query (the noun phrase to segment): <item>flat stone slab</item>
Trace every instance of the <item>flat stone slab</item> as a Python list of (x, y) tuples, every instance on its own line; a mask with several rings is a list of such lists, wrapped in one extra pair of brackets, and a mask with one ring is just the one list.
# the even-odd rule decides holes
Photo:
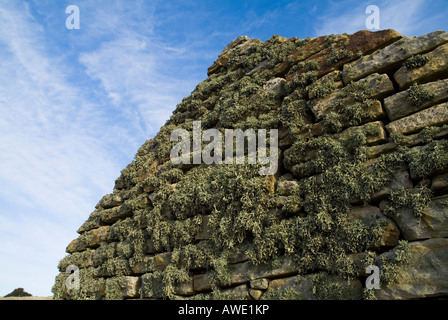
[(409, 210), (404, 208), (398, 211), (398, 215), (393, 217), (392, 218), (400, 229), (405, 240), (411, 241), (431, 238), (448, 237), (448, 195), (443, 196), (432, 199), (427, 208), (423, 212), (422, 217), (417, 217)]
[(408, 69), (404, 66), (399, 69), (394, 75), (394, 78), (398, 84), (401, 89), (404, 89), (415, 83), (420, 83), (425, 82), (439, 78), (445, 78), (448, 74), (448, 44), (445, 44), (426, 54), (429, 59), (427, 63), (420, 67), (412, 69)]
[(448, 34), (444, 31), (437, 31), (417, 37), (405, 37), (380, 50), (378, 50), (367, 56), (364, 56), (353, 62), (344, 65), (342, 74), (344, 83), (347, 84), (351, 81), (355, 81), (375, 72), (380, 73), (392, 71), (410, 57), (414, 55), (430, 51), (439, 46), (448, 42)]
[[(394, 92), (394, 88), (392, 82), (386, 74), (381, 74), (375, 73), (368, 76), (367, 78), (357, 81), (357, 84), (362, 85), (366, 85), (372, 91), (368, 98), (373, 99), (381, 99), (389, 94)], [(332, 110), (332, 106), (337, 100), (347, 101), (348, 104), (350, 100), (350, 94), (348, 97), (344, 97), (342, 90), (346, 90), (347, 89), (342, 89), (334, 91), (328, 96), (321, 99), (318, 99), (311, 103), (310, 107), (313, 113), (317, 120), (321, 120)]]
[[(437, 238), (423, 241), (417, 241), (409, 243), (411, 247), (410, 254), (410, 260), (406, 263), (397, 267), (397, 278), (395, 283), (389, 285), (381, 284), (380, 289), (374, 291), (376, 298), (382, 300), (396, 300), (419, 299), (427, 297), (448, 296), (448, 239), (444, 238)], [(384, 253), (377, 257), (375, 264), (381, 268), (381, 257), (385, 256), (395, 261), (396, 257), (393, 249)], [(381, 281), (381, 272), (380, 274), (380, 283)]]
[(413, 114), (409, 116), (399, 119), (390, 123), (386, 126), (386, 130), (392, 133), (398, 133), (407, 134), (422, 130), (424, 128), (430, 126), (437, 126), (442, 125), (448, 122), (448, 103), (443, 103), (421, 111)]
[(448, 79), (447, 79), (437, 81), (424, 84), (421, 85), (421, 88), (434, 92), (434, 98), (429, 101), (426, 101), (419, 105), (416, 105), (411, 102), (406, 100), (406, 98), (409, 94), (409, 89), (398, 93), (384, 99), (384, 107), (387, 115), (391, 121), (393, 121), (409, 115), (437, 104), (448, 99)]

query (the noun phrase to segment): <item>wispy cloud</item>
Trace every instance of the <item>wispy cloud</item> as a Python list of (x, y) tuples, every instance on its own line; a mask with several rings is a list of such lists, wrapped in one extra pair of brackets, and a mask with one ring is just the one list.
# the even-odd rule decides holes
[(365, 12), (368, 5), (378, 5), (380, 12), (380, 29), (393, 29), (407, 36), (422, 34), (422, 25), (427, 25), (429, 2), (421, 0), (411, 1), (402, 0), (394, 1), (387, 0), (374, 2), (370, 1), (360, 1), (346, 0), (344, 1), (332, 2), (320, 15), (316, 22), (315, 33), (318, 36), (330, 34), (352, 33), (366, 28), (366, 20), (369, 15)]
[[(75, 231), (94, 209), (95, 205), (104, 194), (112, 192), (115, 180), (143, 142), (153, 136), (169, 117), (178, 102), (192, 90), (199, 80), (197, 73), (188, 74), (191, 64), (201, 53), (194, 54), (182, 43), (174, 43), (155, 36), (152, 32), (156, 19), (151, 18), (151, 9), (144, 0), (131, 3), (126, 1), (96, 2), (79, 1), (81, 12), (81, 30), (77, 33), (49, 30), (42, 20), (49, 19), (48, 24), (54, 26), (54, 21), (60, 12), (64, 18), (64, 9), (56, 14), (52, 11), (40, 10), (41, 20), (37, 19), (31, 5), (21, 2), (1, 2), (0, 8), (0, 151), (0, 290), (5, 291), (21, 286), (35, 295), (49, 295), (58, 262), (64, 255), (65, 246), (76, 236)], [(57, 46), (48, 34), (64, 38), (63, 47)]]
[[(0, 234), (2, 245), (0, 251), (0, 282), (2, 289), (14, 279), (19, 282), (26, 278), (28, 282), (24, 287), (34, 294), (49, 294), (58, 261), (63, 257), (65, 246), (76, 236), (75, 231), (87, 217), (101, 196), (112, 191), (114, 180), (129, 159), (123, 159), (119, 152), (124, 151), (130, 155), (134, 154), (138, 146), (131, 133), (136, 126), (131, 120), (126, 125), (126, 118), (115, 125), (108, 120), (108, 113), (99, 102), (90, 100), (83, 89), (70, 82), (69, 75), (64, 73), (65, 62), (54, 58), (48, 48), (43, 29), (31, 14), (28, 5), (9, 2), (0, 4), (0, 67), (2, 71), (0, 75), (0, 186)], [(127, 126), (131, 129), (127, 131), (119, 126)], [(114, 150), (112, 146), (126, 146)]]

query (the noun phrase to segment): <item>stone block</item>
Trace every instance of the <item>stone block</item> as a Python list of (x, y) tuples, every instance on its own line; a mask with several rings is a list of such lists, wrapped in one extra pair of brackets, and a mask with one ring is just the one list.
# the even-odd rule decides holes
[(431, 190), (434, 193), (438, 194), (443, 193), (447, 193), (448, 191), (448, 173), (444, 173), (446, 174), (439, 175), (435, 177), (432, 179)]
[(420, 85), (422, 88), (428, 90), (432, 91), (434, 94), (434, 98), (419, 105), (416, 105), (406, 100), (409, 93), (409, 89), (398, 93), (384, 99), (384, 107), (387, 115), (391, 121), (393, 121), (404, 117), (437, 104), (448, 99), (448, 79), (444, 79), (446, 80), (441, 80)]
[(122, 285), (123, 293), (123, 297), (126, 298), (134, 298), (139, 297), (139, 291), (141, 284), (140, 279), (139, 277), (129, 276), (125, 276)]
[(274, 78), (267, 81), (267, 82), (263, 87), (264, 90), (268, 92), (271, 91), (276, 93), (280, 95), (284, 95), (286, 94), (285, 83), (286, 85), (286, 80), (282, 78)]
[(102, 216), (101, 220), (105, 223), (108, 224), (112, 224), (119, 220), (130, 216), (133, 214), (132, 207), (128, 205), (126, 203), (117, 208), (108, 209), (104, 210)]
[(83, 251), (89, 248), (94, 248), (99, 247), (101, 243), (107, 240), (110, 227), (108, 226), (103, 226), (96, 229), (90, 230), (84, 233), (76, 239), (72, 240), (66, 249), (66, 253), (71, 253), (79, 251)]
[[(376, 298), (382, 300), (405, 300), (448, 296), (448, 239), (442, 238), (436, 238), (423, 241), (417, 241), (409, 243), (410, 247), (410, 258), (408, 262), (398, 266), (396, 271), (397, 273), (396, 281), (390, 285), (381, 284), (380, 290), (373, 290)], [(377, 257), (375, 264), (381, 268), (382, 264), (381, 259), (385, 256), (394, 261), (396, 260), (395, 250), (394, 249), (384, 253)], [(380, 274), (380, 282), (381, 280), (381, 272)]]
[(351, 211), (348, 214), (349, 220), (360, 220), (363, 224), (371, 226), (375, 224), (376, 220), (380, 219), (385, 221), (386, 225), (382, 236), (378, 243), (373, 244), (373, 245), (367, 249), (378, 249), (384, 247), (392, 247), (397, 245), (400, 237), (400, 231), (392, 220), (381, 213), (381, 210), (377, 207), (369, 205), (353, 207)]
[(417, 37), (405, 37), (391, 44), (380, 50), (378, 50), (369, 55), (364, 56), (356, 61), (344, 65), (342, 77), (345, 84), (365, 77), (373, 73), (386, 73), (396, 69), (407, 59), (414, 55), (430, 51), (439, 46), (448, 42), (448, 34), (444, 31), (436, 31), (431, 33)]
[(250, 281), (250, 287), (253, 289), (265, 290), (268, 288), (270, 279), (264, 278), (259, 278), (261, 279), (257, 279)]
[[(381, 74), (375, 73), (370, 75), (366, 78), (360, 80), (355, 83), (358, 85), (366, 85), (371, 91), (367, 98), (374, 99), (381, 99), (390, 94), (394, 92), (393, 85), (387, 74)], [(332, 110), (332, 106), (338, 101), (342, 101), (348, 103), (350, 103), (351, 96), (344, 97), (343, 91), (347, 89), (334, 90), (330, 95), (329, 95), (321, 99), (318, 99), (311, 103), (310, 107), (313, 113), (317, 120), (321, 120)]]
[(422, 83), (436, 79), (445, 78), (448, 74), (448, 44), (445, 44), (426, 54), (429, 59), (427, 63), (420, 67), (411, 69), (408, 69), (404, 66), (399, 69), (394, 75), (394, 78), (399, 85), (400, 89), (404, 89), (415, 83)]
[(396, 216), (392, 217), (402, 232), (404, 239), (411, 241), (431, 238), (448, 237), (448, 195), (443, 196), (432, 199), (423, 213), (421, 217), (417, 217), (409, 210), (405, 208), (399, 210)]
[(426, 127), (431, 126), (437, 126), (442, 125), (448, 123), (448, 103), (443, 103), (424, 110), (418, 112), (408, 116), (394, 121), (386, 125), (386, 130), (392, 133), (398, 133), (407, 134), (419, 131)]
[(163, 253), (161, 253), (154, 256), (154, 261), (153, 259), (154, 264), (154, 268), (155, 270), (159, 270), (161, 271), (165, 269), (167, 265), (171, 262), (171, 253), (167, 252)]

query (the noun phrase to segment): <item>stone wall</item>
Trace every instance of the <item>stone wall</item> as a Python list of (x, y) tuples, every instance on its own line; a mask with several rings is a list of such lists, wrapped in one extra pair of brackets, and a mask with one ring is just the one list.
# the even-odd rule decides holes
[[(448, 34), (442, 30), (418, 37), (404, 37), (391, 29), (376, 32), (360, 31), (352, 35), (345, 34), (305, 39), (274, 37), (264, 42), (240, 36), (227, 45), (208, 71), (208, 78), (180, 103), (155, 138), (147, 141), (117, 179), (113, 193), (103, 197), (66, 250), (68, 255), (61, 260), (53, 291), (56, 299), (369, 299), (413, 299), (448, 296), (448, 140)], [(173, 144), (169, 139), (171, 131), (181, 127), (191, 132), (193, 120), (201, 121), (203, 128), (279, 129), (279, 170), (275, 175), (260, 176), (254, 165), (173, 165), (168, 157)], [(366, 268), (369, 264), (380, 267), (380, 289), (366, 289)], [(79, 267), (80, 287), (68, 289), (66, 268), (70, 265)]]

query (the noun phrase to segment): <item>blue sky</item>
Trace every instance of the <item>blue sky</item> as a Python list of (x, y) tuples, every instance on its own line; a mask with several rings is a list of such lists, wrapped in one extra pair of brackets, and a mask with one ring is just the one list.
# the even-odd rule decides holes
[[(200, 1), (70, 0), (40, 0), (36, 1), (0, 0), (0, 297), (21, 286), (34, 295), (45, 296), (50, 295), (59, 260), (64, 257), (67, 244), (77, 236), (76, 230), (88, 217), (102, 196), (113, 191), (114, 182), (122, 170), (133, 158), (140, 145), (153, 136), (169, 117), (176, 105), (195, 88), (196, 84), (205, 79), (207, 70), (227, 43), (240, 35), (265, 40), (275, 35), (303, 38), (329, 34), (352, 33), (366, 28), (366, 6), (373, 4), (380, 8), (380, 29), (392, 28), (407, 36), (417, 36), (437, 30), (447, 30), (448, 5), (444, 0), (388, 1)], [(65, 12), (67, 5), (77, 5), (80, 11), (80, 29), (68, 30), (64, 24), (68, 16)]]

